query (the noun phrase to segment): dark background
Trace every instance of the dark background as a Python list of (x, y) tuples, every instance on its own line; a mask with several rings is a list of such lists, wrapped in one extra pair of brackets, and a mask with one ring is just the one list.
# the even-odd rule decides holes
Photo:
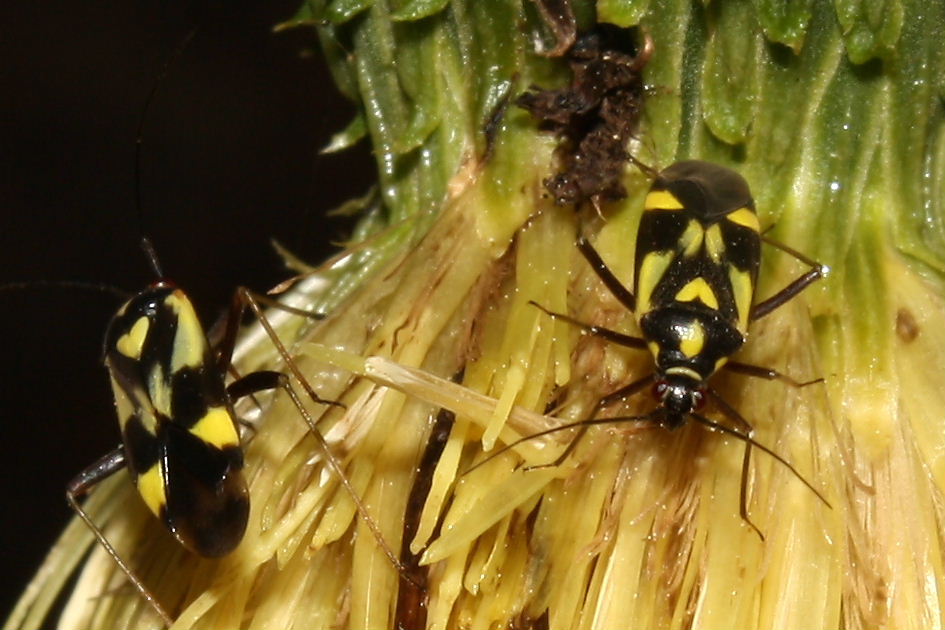
[[(133, 292), (154, 279), (138, 244), (143, 230), (151, 236), (167, 274), (192, 296), (205, 322), (211, 322), (224, 310), (237, 284), (264, 290), (287, 275), (269, 243), (274, 237), (303, 258), (317, 263), (349, 234), (350, 223), (324, 217), (326, 211), (365, 191), (373, 178), (374, 164), (366, 145), (338, 156), (319, 156), (318, 151), (352, 116), (355, 109), (338, 95), (321, 61), (312, 30), (272, 35), (271, 26), (294, 15), (297, 2), (236, 0), (219, 5), (100, 0), (58, 5), (19, 0), (0, 7), (0, 55), (0, 276), (0, 285), (28, 280), (77, 280), (101, 282)], [(100, 353), (105, 326), (121, 300), (107, 294), (37, 286), (0, 292), (2, 459), (3, 585), (0, 591), (0, 619), (5, 616), (71, 514), (64, 500), (64, 486), (77, 472), (118, 444), (118, 427)], [(134, 140), (147, 98), (172, 50), (196, 24), (200, 26), (190, 45), (170, 66), (145, 117), (141, 166), (142, 222), (136, 210)]]

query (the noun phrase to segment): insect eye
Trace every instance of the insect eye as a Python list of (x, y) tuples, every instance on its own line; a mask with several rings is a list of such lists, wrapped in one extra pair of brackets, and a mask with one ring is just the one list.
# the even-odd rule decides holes
[(652, 394), (654, 398), (661, 401), (664, 397), (668, 388), (668, 383), (664, 380), (658, 380), (652, 387)]

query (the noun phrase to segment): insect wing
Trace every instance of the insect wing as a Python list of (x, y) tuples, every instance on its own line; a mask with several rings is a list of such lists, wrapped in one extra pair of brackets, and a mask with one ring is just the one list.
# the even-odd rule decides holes
[(760, 262), (761, 245), (758, 220), (747, 184), (741, 176), (729, 169), (704, 162), (688, 161), (674, 164), (659, 175), (647, 196), (636, 242), (634, 289), (637, 300), (637, 320), (651, 311), (672, 306), (690, 307), (704, 311), (714, 311), (721, 320), (736, 327), (741, 334), (746, 333)]
[(241, 472), (243, 461), (239, 447), (219, 448), (175, 424), (165, 426), (163, 441), (167, 496), (165, 523), (178, 540), (186, 547), (206, 557), (222, 556), (233, 550), (241, 540), (246, 528), (249, 510), (248, 492)]

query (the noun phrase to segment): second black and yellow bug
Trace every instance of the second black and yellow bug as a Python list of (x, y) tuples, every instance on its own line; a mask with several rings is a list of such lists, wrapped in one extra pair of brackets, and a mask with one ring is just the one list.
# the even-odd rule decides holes
[[(316, 420), (302, 402), (287, 374), (262, 369), (226, 383), (227, 374), (235, 374), (230, 361), (244, 310), (249, 307), (283, 361), (287, 371), (315, 404), (345, 407), (340, 403), (319, 398), (299, 369), (261, 309), (260, 303), (301, 316), (317, 318), (321, 315), (287, 306), (243, 288), (237, 289), (221, 341), (212, 348), (187, 294), (165, 277), (151, 243), (145, 237), (141, 241), (157, 280), (127, 300), (109, 322), (104, 344), (104, 361), (110, 380), (121, 432), (121, 445), (78, 474), (66, 487), (67, 501), (142, 596), (169, 626), (174, 620), (114, 547), (79, 501), (98, 483), (122, 469), (127, 469), (145, 505), (183, 547), (203, 557), (216, 558), (232, 552), (244, 537), (250, 512), (249, 490), (243, 475), (243, 453), (233, 401), (266, 390), (281, 389), (286, 393), (317, 443), (323, 460), (349, 497), (391, 565), (404, 575), (405, 570), (318, 429)], [(140, 179), (141, 147), (145, 120), (157, 90), (174, 59), (180, 56), (198, 31), (195, 27), (178, 43), (147, 98), (138, 126), (135, 154), (136, 207), (141, 221)], [(99, 285), (67, 282), (54, 284), (101, 290)]]
[[(249, 493), (242, 473), (243, 454), (232, 400), (264, 390), (280, 388), (286, 391), (321, 445), (327, 449), (314, 421), (282, 372), (256, 371), (225, 385), (224, 379), (230, 367), (234, 340), (243, 309), (249, 305), (309, 395), (318, 403), (338, 405), (318, 397), (297, 371), (250, 291), (239, 289), (222, 340), (216, 351), (211, 347), (188, 295), (163, 276), (149, 241), (142, 242), (159, 279), (127, 300), (109, 322), (104, 344), (104, 361), (111, 382), (123, 443), (77, 475), (67, 486), (67, 500), (137, 589), (169, 626), (173, 619), (114, 548), (78, 500), (97, 483), (126, 467), (145, 505), (184, 548), (205, 557), (220, 557), (232, 551), (243, 538), (249, 516)], [(328, 452), (329, 464), (337, 464)]]
[(109, 324), (105, 340), (105, 364), (110, 378), (124, 446), (106, 457), (107, 468), (126, 465), (146, 506), (164, 523), (177, 540), (189, 550), (210, 558), (227, 554), (239, 543), (245, 530), (249, 508), (248, 493), (241, 472), (243, 462), (238, 427), (223, 377), (187, 294), (163, 278), (132, 297), (119, 310)]
[[(752, 438), (753, 426), (715, 392), (707, 381), (720, 369), (760, 378), (778, 379), (795, 386), (805, 385), (773, 370), (730, 360), (748, 339), (749, 324), (767, 315), (829, 272), (826, 267), (763, 236), (748, 184), (738, 173), (725, 167), (702, 161), (681, 161), (660, 172), (650, 172), (654, 180), (645, 201), (637, 235), (632, 292), (617, 279), (587, 239), (577, 241), (581, 253), (614, 296), (634, 314), (642, 336), (636, 337), (578, 321), (566, 315), (545, 310), (549, 315), (570, 322), (588, 332), (627, 347), (650, 350), (656, 370), (601, 398), (586, 420), (560, 426), (541, 434), (580, 426), (580, 432), (554, 464), (560, 463), (574, 448), (587, 426), (622, 421), (653, 421), (669, 429), (677, 429), (691, 420), (746, 442), (741, 489), (741, 515), (763, 539), (761, 531), (750, 521), (745, 504), (750, 448), (757, 447), (784, 464), (826, 504), (824, 497), (786, 460)], [(754, 302), (763, 241), (787, 252), (812, 268), (780, 291), (762, 302)], [(597, 418), (600, 410), (644, 390), (651, 386), (658, 406), (645, 415), (616, 418)], [(738, 429), (714, 421), (699, 413), (708, 400)]]
[[(354, 503), (358, 511), (392, 565), (403, 574), (404, 569), (347, 477), (285, 373), (263, 370), (247, 374), (226, 385), (237, 330), (244, 308), (249, 307), (285, 362), (286, 367), (315, 403), (343, 407), (340, 403), (319, 398), (299, 370), (263, 312), (259, 301), (272, 302), (241, 287), (236, 293), (222, 339), (216, 349), (212, 348), (187, 294), (164, 277), (148, 240), (142, 241), (159, 279), (126, 301), (110, 321), (105, 338), (104, 357), (113, 392), (123, 443), (79, 474), (67, 486), (67, 500), (140, 593), (169, 626), (173, 622), (170, 615), (118, 553), (79, 502), (80, 497), (105, 478), (126, 467), (144, 503), (182, 546), (201, 556), (213, 558), (228, 554), (242, 541), (247, 525), (250, 507), (248, 487), (242, 473), (243, 453), (233, 400), (278, 387), (287, 394), (318, 443), (324, 459)], [(274, 307), (304, 316), (317, 315), (273, 302)]]

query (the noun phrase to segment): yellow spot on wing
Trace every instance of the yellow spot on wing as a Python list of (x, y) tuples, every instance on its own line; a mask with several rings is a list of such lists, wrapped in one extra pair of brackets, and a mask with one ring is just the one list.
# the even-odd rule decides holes
[(165, 304), (173, 310), (177, 319), (177, 326), (171, 358), (170, 370), (173, 374), (185, 367), (197, 367), (201, 365), (206, 351), (207, 344), (205, 334), (190, 301), (181, 291), (176, 290), (166, 298)]
[(701, 276), (692, 280), (680, 289), (676, 294), (675, 299), (680, 302), (689, 302), (698, 300), (707, 306), (712, 309), (719, 309), (718, 301), (711, 287), (705, 279)]
[(680, 335), (680, 349), (687, 358), (693, 358), (703, 351), (705, 343), (705, 330), (701, 323), (697, 320), (693, 320), (686, 325), (678, 327), (676, 330)]
[(114, 377), (110, 378), (118, 417), (120, 425), (123, 429), (127, 422), (134, 414), (134, 406), (127, 393), (123, 390)]
[(645, 256), (640, 266), (639, 273), (639, 279), (637, 283), (637, 319), (651, 310), (651, 299), (653, 290), (657, 286), (674, 257), (674, 252), (670, 251), (652, 252)]
[(128, 421), (134, 417), (138, 418), (145, 429), (152, 435), (156, 435), (156, 421), (149, 398), (141, 389), (136, 387), (129, 391), (122, 387), (115, 378), (110, 377), (119, 423), (123, 431)]
[(644, 210), (674, 210), (683, 209), (683, 204), (673, 195), (668, 191), (652, 191), (647, 194), (644, 205)]
[(679, 240), (678, 248), (684, 257), (691, 257), (698, 253), (702, 245), (705, 233), (705, 231), (699, 221), (691, 220), (687, 225), (685, 230)]
[(749, 316), (753, 299), (754, 288), (749, 271), (742, 271), (729, 264), (729, 277), (733, 292), (738, 316), (738, 329), (744, 336), (747, 332)]
[(157, 411), (165, 416), (171, 416), (171, 398), (172, 394), (170, 385), (167, 381), (166, 376), (160, 363), (157, 363), (152, 366), (148, 381), (148, 385), (150, 404)]
[(132, 359), (136, 360), (140, 358), (144, 342), (146, 338), (150, 325), (150, 320), (145, 315), (136, 321), (130, 330), (119, 338), (116, 344), (116, 349), (122, 354)]
[(239, 437), (233, 421), (227, 410), (222, 407), (215, 407), (210, 409), (205, 416), (188, 430), (203, 441), (221, 449), (228, 446), (239, 446)]
[(760, 232), (760, 224), (756, 213), (748, 207), (742, 207), (726, 215), (726, 219), (731, 222), (748, 228), (756, 232)]
[(707, 254), (714, 263), (721, 263), (725, 252), (725, 244), (722, 235), (720, 226), (716, 224), (707, 229), (705, 235), (705, 242)]
[(138, 476), (136, 486), (142, 498), (150, 510), (157, 516), (161, 517), (161, 509), (166, 503), (165, 485), (160, 461)]

